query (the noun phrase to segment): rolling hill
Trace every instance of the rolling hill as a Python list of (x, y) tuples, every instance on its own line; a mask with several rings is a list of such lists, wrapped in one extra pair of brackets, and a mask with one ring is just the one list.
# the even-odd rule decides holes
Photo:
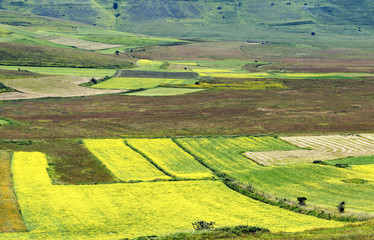
[[(291, 1), (255, 0), (147, 0), (140, 1), (130, 0), (95, 0), (63, 1), (38, 0), (18, 1), (2, 0), (0, 4), (0, 8), (4, 9), (69, 20), (78, 21), (83, 23), (121, 31), (146, 34), (158, 36), (169, 36), (187, 38), (222, 39), (270, 39), (287, 37), (314, 32), (318, 35), (322, 34), (357, 35), (373, 34), (374, 12), (373, 0), (361, 0), (357, 1), (341, 0), (295, 0)], [(13, 22), (14, 25), (28, 25), (26, 21)]]

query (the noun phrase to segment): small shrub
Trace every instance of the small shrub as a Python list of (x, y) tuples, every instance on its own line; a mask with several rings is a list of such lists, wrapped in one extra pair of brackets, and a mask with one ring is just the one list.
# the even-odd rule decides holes
[(197, 221), (193, 223), (192, 224), (195, 230), (204, 230), (213, 229), (215, 224), (215, 222), (198, 221)]
[(344, 201), (340, 203), (337, 207), (337, 208), (339, 212), (340, 213), (344, 213), (345, 209), (345, 202)]
[(305, 206), (306, 205), (305, 201), (308, 199), (305, 197), (298, 197), (297, 199), (300, 206)]
[(313, 164), (317, 164), (326, 165), (326, 163), (324, 161), (320, 160), (317, 160), (313, 161)]
[(334, 165), (336, 167), (343, 168), (347, 168), (351, 165), (348, 164), (338, 163)]

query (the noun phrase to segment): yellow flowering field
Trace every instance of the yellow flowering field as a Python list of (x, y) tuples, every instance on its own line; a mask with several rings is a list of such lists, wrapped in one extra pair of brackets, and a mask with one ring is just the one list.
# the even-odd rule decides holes
[(140, 67), (151, 68), (158, 68), (165, 62), (161, 61), (157, 61), (145, 59), (139, 59), (138, 61), (137, 59), (136, 65)]
[(150, 163), (150, 162), (138, 153), (134, 151), (129, 147), (120, 139), (88, 139), (84, 140), (85, 146), (117, 177), (122, 180), (126, 181), (135, 180), (141, 180), (148, 181), (156, 179), (167, 179), (171, 178), (167, 176)]
[(166, 138), (160, 139), (128, 139), (126, 140), (128, 144), (137, 149), (143, 153), (154, 162), (163, 169), (169, 173), (178, 177), (182, 178), (199, 179), (213, 177), (212, 172), (208, 169), (195, 160), (194, 157), (184, 151), (175, 144), (172, 139)]
[(46, 169), (48, 165), (44, 154), (37, 152), (16, 152), (13, 157), (12, 169), (14, 176), (14, 183), (15, 189), (26, 225), (29, 233), (14, 233), (0, 234), (0, 239), (108, 239), (131, 238), (150, 235), (165, 235), (178, 232), (193, 230), (191, 223), (199, 220), (214, 221), (217, 227), (243, 225), (252, 225), (266, 228), (274, 232), (283, 231), (294, 232), (319, 227), (336, 227), (344, 225), (338, 222), (325, 220), (299, 214), (253, 200), (242, 195), (228, 188), (219, 181), (195, 181), (124, 183), (96, 185), (52, 185)]

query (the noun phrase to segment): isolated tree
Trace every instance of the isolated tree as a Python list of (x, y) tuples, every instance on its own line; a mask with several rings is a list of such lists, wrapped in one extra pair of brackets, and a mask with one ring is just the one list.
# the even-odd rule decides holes
[(118, 3), (114, 2), (113, 5), (113, 9), (117, 10), (118, 8)]
[(313, 37), (316, 33), (315, 32), (311, 32), (311, 34)]

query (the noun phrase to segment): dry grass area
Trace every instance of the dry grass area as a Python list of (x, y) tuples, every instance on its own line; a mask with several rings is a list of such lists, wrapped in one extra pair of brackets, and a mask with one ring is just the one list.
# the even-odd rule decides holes
[(249, 158), (262, 165), (272, 165), (287, 164), (307, 162), (312, 162), (316, 160), (331, 160), (355, 156), (365, 156), (374, 155), (374, 141), (373, 134), (364, 134), (368, 137), (363, 137), (355, 135), (341, 135), (319, 136), (306, 136), (284, 137), (280, 138), (299, 147), (304, 148), (308, 148), (312, 150), (273, 151), (259, 152), (247, 152), (243, 154)]
[(86, 50), (100, 50), (120, 47), (123, 45), (118, 45), (108, 44), (97, 42), (88, 41), (80, 39), (71, 38), (62, 36), (52, 36), (44, 39), (54, 43), (55, 43), (68, 46), (72, 46), (78, 48)]
[(85, 96), (107, 94), (116, 93), (120, 93), (124, 90), (105, 90), (95, 89), (84, 87), (77, 86), (83, 82), (87, 82), (91, 79), (87, 77), (67, 76), (54, 76), (52, 77), (48, 77), (21, 79), (2, 80), (1, 82), (6, 85), (18, 91), (19, 92), (7, 92), (0, 94), (0, 100), (9, 100), (32, 99), (38, 98), (57, 97), (68, 97)]
[(0, 212), (0, 232), (13, 232), (26, 231), (22, 217), (19, 211), (19, 208), (16, 197), (13, 191), (13, 187), (10, 169), (10, 153), (2, 151), (0, 151)]

